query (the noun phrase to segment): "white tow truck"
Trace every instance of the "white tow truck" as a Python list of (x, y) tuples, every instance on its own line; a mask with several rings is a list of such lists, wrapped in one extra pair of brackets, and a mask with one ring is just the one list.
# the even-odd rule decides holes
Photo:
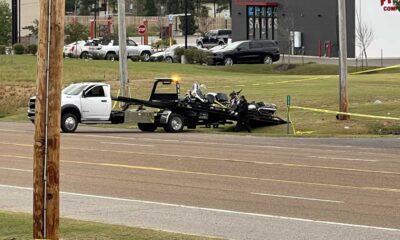
[[(123, 97), (112, 98), (111, 93), (111, 85), (104, 83), (98, 83), (92, 82), (72, 84), (62, 90), (61, 109), (61, 129), (67, 133), (75, 132), (79, 123), (90, 124), (111, 124), (132, 123), (136, 124), (140, 130), (147, 132), (154, 132), (158, 127), (162, 127), (167, 132), (181, 132), (185, 126), (190, 129), (193, 129), (200, 125), (208, 127), (229, 124), (237, 120), (237, 116), (234, 111), (230, 106), (228, 99), (225, 93), (209, 94), (204, 95), (199, 88), (199, 84), (195, 83), (190, 94), (180, 97), (180, 85), (178, 80), (167, 78), (155, 80), (149, 100), (145, 100)], [(267, 106), (253, 103), (249, 109), (249, 118), (251, 122), (255, 124), (272, 125), (287, 123), (275, 115), (276, 105)], [(29, 101), (28, 114), (28, 118), (34, 123), (36, 111), (35, 109), (36, 101), (36, 97), (31, 97)], [(116, 101), (125, 103), (125, 109), (121, 110), (113, 110), (112, 101)], [(157, 87), (163, 84), (162, 91)]]

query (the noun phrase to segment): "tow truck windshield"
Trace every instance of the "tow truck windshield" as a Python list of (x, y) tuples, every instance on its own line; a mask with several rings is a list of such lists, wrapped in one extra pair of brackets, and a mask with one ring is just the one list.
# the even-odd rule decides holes
[(81, 93), (88, 85), (84, 84), (85, 85), (79, 84), (75, 84), (71, 85), (65, 88), (62, 92), (63, 94), (70, 95), (77, 95)]

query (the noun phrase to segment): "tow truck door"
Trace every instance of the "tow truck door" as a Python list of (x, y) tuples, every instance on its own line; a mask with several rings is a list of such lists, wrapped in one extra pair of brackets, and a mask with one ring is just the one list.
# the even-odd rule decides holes
[(93, 85), (86, 89), (82, 94), (81, 102), (82, 116), (82, 120), (103, 121), (108, 121), (110, 117), (112, 106), (111, 99), (108, 95), (110, 91), (108, 86), (104, 85)]

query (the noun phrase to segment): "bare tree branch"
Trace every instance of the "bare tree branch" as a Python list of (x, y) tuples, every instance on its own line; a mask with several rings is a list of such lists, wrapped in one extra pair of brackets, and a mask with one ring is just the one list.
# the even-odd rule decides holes
[[(361, 51), (361, 57), (364, 58), (365, 56), (366, 66), (368, 66), (368, 62), (367, 51), (368, 47), (370, 46), (374, 39), (374, 34), (373, 30), (369, 25), (362, 21), (360, 14), (361, 13), (356, 12), (356, 31), (357, 47), (359, 47)], [(362, 63), (363, 65), (363, 61), (362, 59)]]

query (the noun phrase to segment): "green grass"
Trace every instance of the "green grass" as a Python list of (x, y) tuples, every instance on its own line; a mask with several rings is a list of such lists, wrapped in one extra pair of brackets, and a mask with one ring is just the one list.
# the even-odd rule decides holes
[[(79, 221), (60, 218), (60, 239), (91, 239), (104, 240), (113, 239), (136, 240), (202, 240), (211, 239), (211, 238), (172, 233), (124, 226), (112, 225), (83, 221)], [(21, 213), (5, 212), (0, 211), (0, 239), (8, 240), (14, 239), (12, 240), (32, 239), (33, 229), (32, 225), (33, 223), (32, 215)]]
[[(285, 71), (278, 65), (236, 65), (232, 67), (189, 65), (154, 63), (128, 62), (132, 97), (148, 99), (154, 78), (178, 75), (182, 78), (181, 84), (182, 93), (191, 88), (192, 83), (197, 81), (206, 85), (209, 92), (223, 92), (228, 93), (234, 90), (243, 89), (243, 94), (250, 100), (262, 101), (276, 103), (279, 109), (277, 115), (286, 118), (286, 95), (292, 95), (292, 105), (333, 110), (338, 110), (338, 100), (339, 80), (337, 75), (338, 67), (331, 65), (305, 64), (292, 65)], [(350, 112), (383, 116), (400, 117), (400, 68), (365, 74), (349, 75), (349, 90)], [(7, 121), (25, 119), (26, 104), (29, 95), (34, 95), (35, 89), (36, 58), (32, 56), (0, 56), (0, 119)], [(387, 120), (379, 120), (353, 117), (348, 121), (337, 121), (334, 114), (317, 113), (300, 110), (293, 110), (291, 114), (294, 125), (298, 131), (313, 133), (308, 135), (315, 136), (399, 134), (400, 130), (399, 121)], [(115, 96), (119, 87), (119, 63), (106, 61), (86, 61), (78, 59), (64, 59), (64, 84), (87, 81), (104, 81), (110, 83), (113, 87)], [(285, 135), (287, 126), (273, 126), (255, 129), (255, 134), (266, 135)], [(215, 132), (230, 132), (231, 128), (216, 129)], [(377, 100), (381, 100), (383, 104), (373, 104)], [(355, 72), (356, 68), (349, 68), (350, 72)], [(196, 131), (210, 131), (201, 128)]]

